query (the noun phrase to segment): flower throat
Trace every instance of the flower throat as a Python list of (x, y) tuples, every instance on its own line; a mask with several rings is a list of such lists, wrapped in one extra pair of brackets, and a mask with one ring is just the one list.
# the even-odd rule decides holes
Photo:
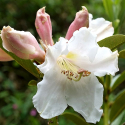
[(66, 75), (69, 80), (79, 81), (83, 75), (84, 78), (85, 76), (89, 76), (91, 73), (85, 70), (81, 69), (79, 69), (81, 68), (72, 63), (73, 62), (64, 55), (62, 55), (57, 58), (57, 63), (61, 70), (61, 73), (65, 75)]

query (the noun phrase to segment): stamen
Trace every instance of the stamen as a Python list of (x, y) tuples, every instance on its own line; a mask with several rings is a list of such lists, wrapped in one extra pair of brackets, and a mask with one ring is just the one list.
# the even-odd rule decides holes
[(79, 81), (81, 79), (82, 75), (83, 77), (91, 75), (89, 74), (91, 73), (87, 71), (82, 69), (82, 71), (80, 71), (80, 68), (74, 64), (67, 58), (65, 57), (67, 56), (62, 55), (60, 56), (59, 56), (57, 60), (57, 64), (58, 64), (61, 70), (61, 73), (65, 75), (66, 75), (69, 80)]

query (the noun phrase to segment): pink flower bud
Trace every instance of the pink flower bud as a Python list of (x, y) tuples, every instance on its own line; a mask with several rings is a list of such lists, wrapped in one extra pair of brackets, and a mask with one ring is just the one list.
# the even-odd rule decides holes
[(50, 17), (46, 12), (45, 14), (45, 7), (42, 8), (38, 10), (36, 15), (35, 26), (38, 33), (41, 39), (45, 44), (49, 45), (53, 45), (52, 34), (52, 27)]
[(77, 30), (78, 30), (82, 27), (88, 27), (89, 25), (89, 14), (87, 9), (85, 8), (87, 7), (82, 6), (82, 10), (76, 13), (76, 16), (74, 20), (69, 27), (68, 31), (65, 38), (69, 40), (73, 35), (73, 33)]
[(0, 48), (0, 61), (12, 61), (14, 59), (10, 56), (4, 51)]
[(34, 36), (29, 32), (19, 31), (15, 30), (9, 26), (6, 27), (4, 26), (1, 32), (1, 37), (3, 41), (3, 46), (6, 50), (11, 52), (18, 56), (19, 57), (23, 59), (36, 59), (38, 61), (43, 62), (45, 57), (45, 55), (44, 50), (43, 52), (41, 48), (40, 48), (38, 43)]

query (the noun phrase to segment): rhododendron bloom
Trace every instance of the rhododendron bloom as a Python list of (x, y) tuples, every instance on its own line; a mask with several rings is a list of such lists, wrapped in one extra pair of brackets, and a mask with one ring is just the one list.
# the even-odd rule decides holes
[(96, 41), (96, 35), (91, 33), (85, 26), (78, 31), (75, 31), (72, 37), (69, 41), (66, 39), (61, 37), (58, 43), (52, 46), (48, 46), (44, 63), (38, 66), (39, 70), (44, 74), (43, 80), (37, 84), (38, 89), (36, 94), (33, 98), (33, 102), (35, 107), (40, 114), (40, 116), (46, 119), (50, 119), (51, 118), (59, 115), (63, 113), (67, 106), (68, 105), (83, 116), (87, 122), (95, 123), (100, 120), (103, 111), (100, 108), (102, 104), (103, 98), (103, 87), (96, 77), (97, 76), (103, 76), (107, 74), (114, 75), (116, 71), (118, 71), (118, 51), (112, 52), (109, 48), (103, 47), (99, 47)]

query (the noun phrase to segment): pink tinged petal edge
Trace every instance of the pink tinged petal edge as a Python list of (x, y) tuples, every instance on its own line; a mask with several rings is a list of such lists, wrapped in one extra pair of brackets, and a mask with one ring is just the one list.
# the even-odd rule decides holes
[(50, 18), (49, 13), (48, 15), (45, 11), (45, 7), (42, 8), (38, 10), (36, 15), (35, 26), (38, 33), (41, 39), (44, 43), (45, 45), (48, 44), (46, 45), (51, 45), (52, 46), (53, 45), (52, 34), (52, 27)]
[(0, 61), (12, 61), (14, 59), (10, 56), (4, 51), (0, 48)]
[(89, 14), (87, 9), (85, 8), (87, 7), (82, 6), (82, 10), (76, 13), (76, 16), (74, 20), (69, 27), (65, 38), (69, 40), (73, 35), (73, 33), (77, 30), (78, 30), (82, 27), (88, 27), (89, 25)]
[(92, 75), (82, 78), (81, 79), (81, 80), (77, 82), (71, 81), (73, 82), (67, 82), (66, 87), (65, 94), (68, 105), (69, 105), (74, 108), (73, 109), (79, 113), (84, 117), (87, 122), (95, 123), (100, 120), (101, 116), (103, 112), (102, 109), (99, 108), (101, 107), (103, 100), (103, 86), (101, 84), (93, 74), (90, 74)]
[(44, 76), (42, 81), (38, 83), (37, 87), (38, 87), (37, 93), (36, 94), (33, 98), (33, 102), (34, 106), (40, 114), (40, 116), (46, 119), (50, 119), (51, 118), (59, 115), (63, 113), (67, 106), (67, 105), (64, 93), (64, 89), (66, 77), (62, 75), (61, 74), (61, 73), (57, 71), (58, 70), (54, 68), (50, 70), (49, 70)]

